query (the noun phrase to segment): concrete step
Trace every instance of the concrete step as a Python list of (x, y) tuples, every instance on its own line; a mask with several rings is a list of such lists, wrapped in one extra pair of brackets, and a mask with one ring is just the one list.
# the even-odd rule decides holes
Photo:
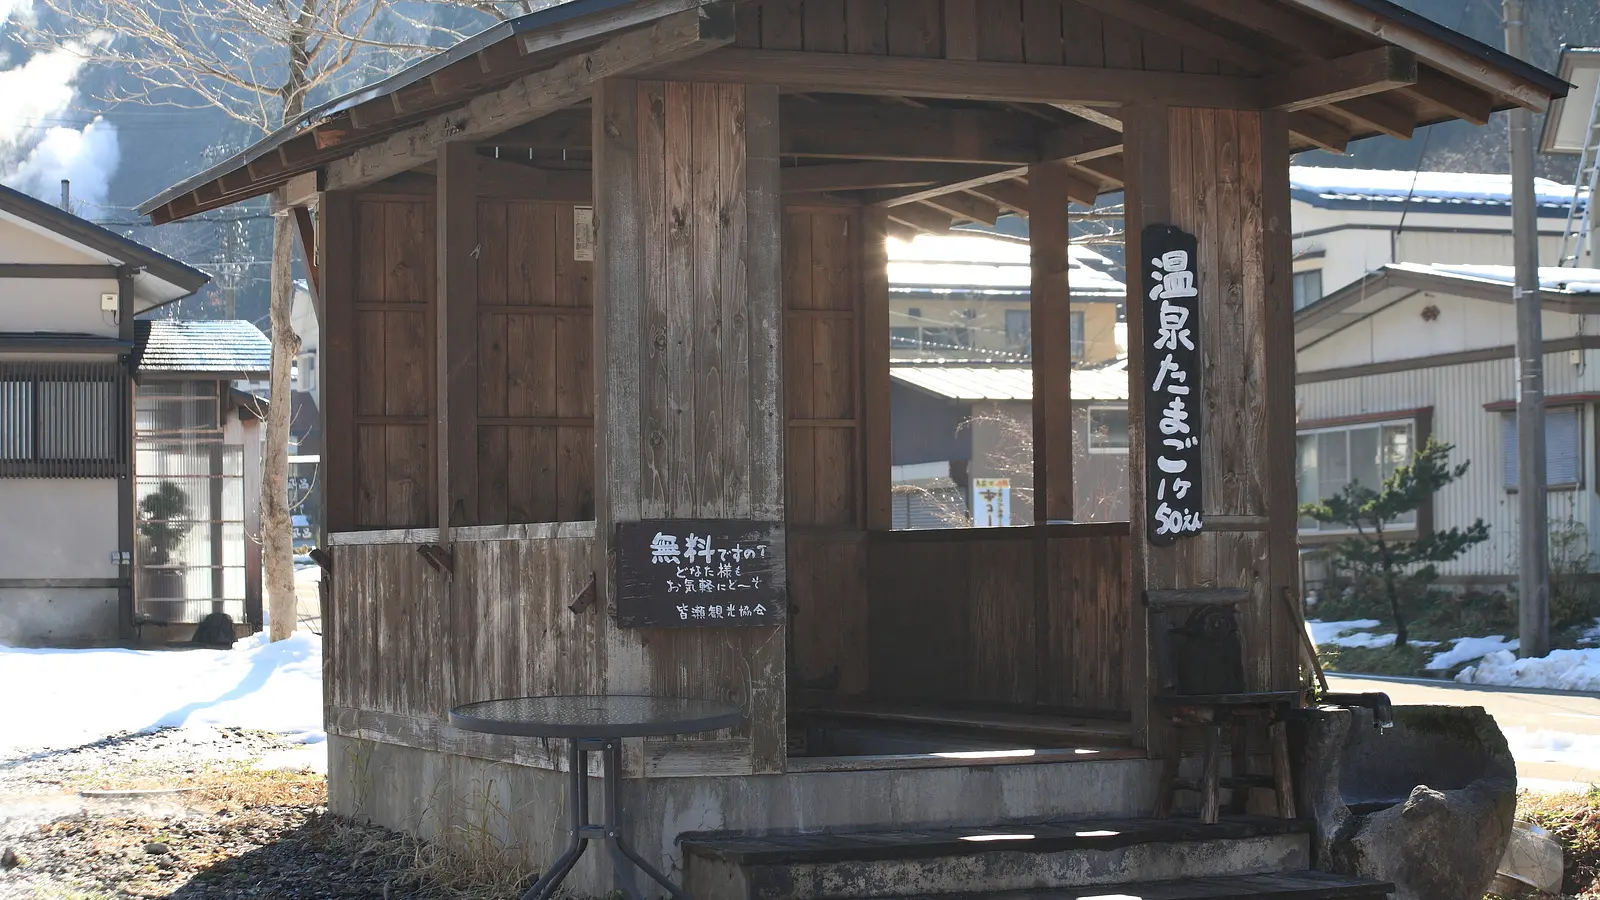
[(895, 898), (899, 900), (1114, 900), (1223, 900), (1230, 897), (1239, 900), (1381, 900), (1390, 896), (1395, 888), (1392, 884), (1311, 871), (1300, 872), (1202, 878), (1024, 891), (929, 895), (919, 898)]
[(683, 838), (688, 892), (699, 900), (827, 900), (831, 898), (917, 898), (921, 896), (1029, 891), (1304, 871), (1309, 868), (1309, 823), (1260, 817), (1237, 817), (1209, 826), (1192, 819), (1128, 819), (927, 828), (913, 830)]

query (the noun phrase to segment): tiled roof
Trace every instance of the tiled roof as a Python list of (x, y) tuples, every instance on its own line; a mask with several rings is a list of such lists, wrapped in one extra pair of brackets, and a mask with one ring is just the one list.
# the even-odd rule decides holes
[[(1417, 212), (1491, 212), (1506, 215), (1511, 203), (1511, 179), (1509, 175), (1486, 173), (1454, 173), (1294, 166), (1289, 169), (1292, 196), (1313, 205), (1336, 207), (1357, 204), (1374, 208), (1412, 207)], [(1574, 186), (1536, 177), (1535, 182), (1537, 202), (1547, 215), (1558, 211), (1563, 214), (1573, 202)]]
[(242, 320), (190, 320), (158, 319), (136, 321), (138, 370), (142, 372), (216, 374), (239, 378), (265, 377), (269, 372), (271, 363), (271, 342), (253, 323)]

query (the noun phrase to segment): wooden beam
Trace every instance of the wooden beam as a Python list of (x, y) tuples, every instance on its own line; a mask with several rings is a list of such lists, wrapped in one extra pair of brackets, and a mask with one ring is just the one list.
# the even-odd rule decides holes
[(1326, 118), (1311, 110), (1289, 113), (1286, 117), (1291, 134), (1310, 142), (1323, 149), (1336, 153), (1344, 153), (1351, 135), (1345, 127)]
[(1469, 84), (1501, 94), (1517, 104), (1534, 112), (1546, 112), (1551, 99), (1544, 90), (1504, 70), (1489, 64), (1482, 57), (1435, 37), (1407, 27), (1350, 0), (1285, 0), (1286, 5), (1304, 10), (1332, 22), (1375, 37), (1388, 43), (1411, 51), (1432, 66)]
[(291, 177), (282, 189), (286, 207), (295, 208), (315, 205), (320, 197), (322, 188), (320, 171), (312, 171)]
[(322, 380), (324, 385), (343, 385), (348, 389), (329, 388), (323, 395), (325, 530), (329, 533), (357, 530), (356, 427), (354, 391), (347, 388), (356, 383), (357, 316), (355, 311), (357, 223), (354, 195), (346, 192), (328, 192), (318, 208), (324, 256), (326, 317), (320, 322)]
[(889, 288), (887, 243), (890, 223), (884, 208), (868, 208), (861, 213), (857, 254), (859, 271), (861, 320), (859, 330), (861, 343), (862, 429), (864, 472), (864, 526), (869, 531), (886, 531), (892, 528), (892, 463)]
[(1052, 107), (1120, 133), (1123, 126), (1115, 108), (1100, 108), (1068, 103), (1052, 103)]
[(1027, 216), (1030, 197), (1029, 189), (1024, 182), (1016, 180), (1008, 180), (977, 186), (969, 190), (973, 193), (988, 198), (1001, 206)]
[(319, 326), (326, 320), (322, 293), (322, 269), (311, 211), (307, 206), (298, 205), (290, 208), (296, 226), (294, 231), (295, 241), (308, 275), (308, 286)]
[(725, 49), (667, 68), (667, 77), (692, 80), (775, 85), (794, 92), (825, 92), (1017, 102), (1115, 105), (1142, 101), (1236, 109), (1255, 109), (1260, 107), (1261, 85), (1257, 78), (1170, 72), (1119, 70), (1110, 78), (1105, 68), (1038, 65), (788, 51)]
[(927, 205), (950, 214), (955, 217), (989, 225), (994, 225), (1000, 214), (1000, 209), (993, 201), (962, 191), (957, 191), (933, 197), (923, 202)]
[(1399, 108), (1374, 97), (1360, 97), (1334, 104), (1330, 108), (1350, 119), (1358, 125), (1364, 125), (1385, 134), (1402, 139), (1411, 139), (1416, 123), (1415, 118), (1409, 111)]
[(477, 391), (478, 290), (477, 279), (479, 157), (470, 143), (452, 142), (441, 146), (437, 163), (436, 230), (436, 378), (436, 446), (439, 543), (449, 546), (451, 527), (479, 524), (477, 451), (478, 429)]
[(1069, 267), (1069, 198), (1062, 178), (1066, 168), (1059, 163), (1036, 165), (1028, 169), (1029, 219), (1031, 270), (1030, 310), (1033, 384), (1034, 494), (1035, 524), (1074, 519), (1071, 377), (1072, 372)]
[(0, 265), (0, 279), (87, 279), (91, 280), (114, 279), (118, 278), (118, 267), (114, 265), (70, 264), (43, 264), (8, 263)]
[(956, 180), (976, 174), (987, 174), (990, 169), (975, 173), (975, 167), (961, 164), (885, 162), (880, 161), (815, 165), (782, 169), (783, 192), (790, 193), (909, 187)]
[(1078, 125), (1052, 130), (1041, 137), (1039, 158), (1041, 162), (1056, 161), (1072, 162), (1120, 153), (1122, 138), (1120, 130), (1113, 130), (1094, 123), (1085, 122)]
[(1307, 66), (1268, 79), (1264, 99), (1264, 107), (1295, 111), (1361, 97), (1417, 83), (1418, 65), (1416, 55), (1404, 49), (1386, 46)]
[(682, 60), (729, 43), (734, 37), (732, 2), (719, 2), (670, 16), (650, 26), (618, 35), (591, 51), (563, 61), (549, 69), (524, 76), (499, 90), (478, 96), (460, 108), (430, 118), (329, 165), (327, 183), (331, 191), (363, 186), (431, 160), (446, 141), (478, 141), (587, 99), (599, 81)]
[(923, 232), (934, 234), (945, 234), (951, 229), (952, 218), (948, 213), (917, 203), (886, 207), (888, 218)]
[(1038, 127), (1034, 120), (999, 111), (976, 109), (933, 109), (883, 105), (842, 105), (796, 103), (783, 106), (780, 134), (781, 151), (786, 156), (920, 161), (931, 162), (1024, 164), (1038, 160)]
[(886, 232), (889, 237), (908, 242), (924, 232), (920, 229), (889, 219), (886, 223)]
[(1470, 87), (1455, 79), (1424, 65), (1419, 71), (1418, 81), (1405, 92), (1442, 108), (1452, 115), (1476, 125), (1486, 125), (1494, 106), (1494, 99), (1483, 91)]

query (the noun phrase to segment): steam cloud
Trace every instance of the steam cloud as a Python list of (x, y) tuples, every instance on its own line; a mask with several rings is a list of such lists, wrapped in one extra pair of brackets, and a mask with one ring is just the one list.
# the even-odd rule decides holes
[[(75, 82), (86, 61), (83, 54), (71, 46), (54, 50), (36, 53), (22, 62), (0, 70), (0, 182), (51, 203), (58, 201), (61, 179), (71, 180), (74, 206), (91, 213), (94, 207), (104, 204), (111, 179), (121, 159), (115, 125), (98, 116), (80, 128), (58, 123), (67, 115), (76, 111), (78, 96)], [(30, 0), (0, 0), (0, 36), (8, 24), (31, 15)], [(0, 67), (7, 66), (7, 60), (0, 56)]]

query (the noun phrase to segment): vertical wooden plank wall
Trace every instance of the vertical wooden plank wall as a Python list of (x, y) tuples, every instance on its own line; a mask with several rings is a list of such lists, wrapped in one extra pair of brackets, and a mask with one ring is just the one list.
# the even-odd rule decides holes
[[(1280, 595), (1296, 587), (1294, 490), (1291, 453), (1293, 445), (1293, 357), (1282, 347), (1290, 333), (1291, 301), (1286, 272), (1288, 251), (1287, 132), (1282, 115), (1218, 110), (1152, 107), (1129, 110), (1126, 117), (1128, 189), (1128, 260), (1143, 260), (1138, 234), (1148, 224), (1171, 223), (1199, 236), (1206, 436), (1203, 454), (1205, 532), (1166, 549), (1149, 546), (1146, 538), (1143, 446), (1129, 447), (1134, 603), (1145, 589), (1214, 586), (1247, 588), (1253, 599), (1240, 610), (1251, 689), (1292, 689), (1298, 686), (1298, 658), (1291, 616)], [(1130, 371), (1141, 379), (1147, 342), (1135, 316), (1130, 316)], [(1130, 401), (1130, 418), (1142, 421), (1142, 394), (1136, 382)], [(1142, 648), (1143, 615), (1134, 615)], [(1137, 662), (1136, 678), (1147, 671)]]
[[(617, 80), (605, 82), (596, 97), (595, 148), (596, 208), (600, 239), (597, 256), (596, 368), (601, 380), (597, 544), (604, 547), (617, 522), (648, 518), (782, 518), (782, 418), (779, 391), (777, 99), (776, 91), (742, 86)], [(753, 772), (782, 771), (784, 747), (786, 629), (775, 627), (612, 631), (607, 659), (634, 659), (638, 688), (658, 693), (724, 697), (745, 703), (750, 714), (748, 755)], [(608, 550), (596, 558), (597, 581), (610, 599)]]
[[(353, 339), (350, 381), (353, 392), (353, 448), (355, 489), (351, 527), (358, 529), (433, 525), (436, 513), (434, 441), (435, 355), (435, 218), (433, 201), (412, 196), (361, 194), (354, 199), (351, 296)], [(330, 306), (341, 300), (330, 296)]]
[[(794, 682), (797, 687), (830, 687), (842, 694), (862, 694), (868, 687), (866, 559), (865, 527), (887, 529), (889, 452), (887, 395), (869, 384), (868, 366), (881, 367), (882, 381), (888, 381), (887, 264), (883, 217), (870, 210), (788, 207), (784, 215), (782, 274), (785, 330), (786, 469)], [(869, 402), (878, 412), (881, 429), (867, 436), (864, 417)], [(883, 480), (872, 497), (867, 492), (869, 459)]]
[(593, 262), (575, 259), (574, 203), (484, 198), (476, 204), (479, 255), (477, 263), (477, 312), (475, 324), (477, 429), (475, 446), (477, 523), (485, 524), (585, 521), (594, 518)]
[(1214, 73), (1226, 68), (1214, 58), (1178, 45), (1169, 39), (1142, 30), (1126, 20), (1102, 13), (1072, 0), (844, 0), (758, 0), (737, 6), (737, 47), (1059, 65)]

